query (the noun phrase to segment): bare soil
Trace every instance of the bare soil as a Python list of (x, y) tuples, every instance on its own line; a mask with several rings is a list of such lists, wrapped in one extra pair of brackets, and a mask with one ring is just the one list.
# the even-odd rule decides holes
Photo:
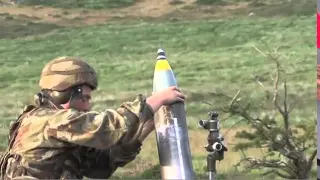
[(19, 17), (23, 17), (30, 22), (39, 23), (49, 23), (62, 26), (79, 25), (88, 25), (103, 24), (110, 21), (115, 20), (147, 18), (162, 18), (195, 19), (213, 17), (217, 18), (229, 16), (233, 11), (241, 9), (247, 8), (248, 3), (240, 3), (228, 5), (202, 6), (195, 4), (195, 0), (184, 0), (183, 3), (175, 4), (171, 4), (172, 0), (141, 0), (132, 6), (124, 8), (96, 10), (70, 9), (67, 10), (63, 9), (39, 6), (31, 7), (20, 7), (17, 5), (7, 3), (0, 5), (0, 11), (2, 15)]

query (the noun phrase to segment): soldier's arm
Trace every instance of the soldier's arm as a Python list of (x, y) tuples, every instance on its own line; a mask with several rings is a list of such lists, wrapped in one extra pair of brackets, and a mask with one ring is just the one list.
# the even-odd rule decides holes
[(118, 169), (116, 168), (122, 167), (133, 161), (140, 152), (142, 144), (137, 140), (130, 144), (120, 145), (116, 145), (107, 150), (88, 149), (83, 153), (85, 154), (82, 166), (81, 167), (84, 176), (90, 178), (103, 179), (107, 179)]
[(133, 140), (132, 134), (134, 134), (144, 122), (152, 119), (154, 114), (153, 109), (146, 103), (146, 99), (140, 94), (135, 101), (123, 103), (120, 108), (116, 109), (117, 110), (108, 109), (101, 113), (90, 111), (92, 112), (83, 113), (73, 110), (62, 110), (57, 113), (55, 117), (49, 121), (45, 131), (47, 138), (55, 138), (73, 144), (100, 149), (106, 149), (115, 144), (120, 140), (124, 139), (127, 142)]

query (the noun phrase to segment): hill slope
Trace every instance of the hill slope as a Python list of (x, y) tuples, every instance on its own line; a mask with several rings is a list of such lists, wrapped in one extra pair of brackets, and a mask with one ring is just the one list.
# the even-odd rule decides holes
[[(65, 55), (73, 55), (85, 57), (98, 71), (100, 86), (93, 99), (93, 110), (118, 107), (122, 101), (130, 100), (139, 93), (150, 94), (152, 89), (152, 77), (157, 47), (164, 47), (170, 63), (177, 77), (179, 85), (187, 95), (187, 110), (191, 147), (193, 154), (195, 169), (201, 178), (205, 176), (204, 166), (206, 153), (203, 147), (206, 143), (207, 132), (198, 129), (197, 123), (200, 118), (207, 118), (207, 111), (212, 109), (201, 101), (206, 100), (214, 103), (215, 108), (230, 103), (221, 98), (213, 98), (213, 92), (223, 91), (233, 95), (238, 89), (254, 103), (260, 103), (264, 96), (263, 91), (256, 82), (257, 77), (266, 84), (275, 65), (263, 57), (251, 46), (254, 45), (266, 52), (265, 41), (271, 48), (279, 47), (280, 59), (288, 74), (291, 97), (300, 98), (292, 116), (294, 122), (313, 120), (315, 113), (314, 97), (315, 91), (315, 73), (313, 64), (316, 58), (316, 52), (314, 48), (315, 39), (313, 1), (286, 1), (281, 4), (254, 5), (247, 2), (230, 2), (225, 5), (203, 6), (190, 1), (182, 4), (173, 5), (168, 1), (137, 1), (133, 6), (113, 9), (62, 9), (43, 6), (38, 7), (10, 5), (0, 6), (0, 25), (0, 51), (2, 55), (0, 62), (2, 69), (0, 73), (0, 92), (3, 96), (0, 113), (2, 118), (1, 123), (2, 131), (1, 146), (5, 147), (9, 121), (15, 119), (23, 106), (32, 100), (33, 94), (38, 91), (37, 82), (43, 65), (54, 57)], [(125, 168), (118, 171), (114, 176), (134, 176), (158, 163), (154, 134), (147, 139), (139, 158)], [(228, 173), (233, 170), (231, 165), (239, 160), (241, 153), (229, 151), (218, 167), (219, 173)], [(228, 131), (225, 138), (229, 148), (236, 141), (233, 136), (236, 131)], [(223, 121), (221, 125), (224, 132), (239, 119)], [(253, 149), (249, 151), (252, 155), (260, 155), (260, 150)]]

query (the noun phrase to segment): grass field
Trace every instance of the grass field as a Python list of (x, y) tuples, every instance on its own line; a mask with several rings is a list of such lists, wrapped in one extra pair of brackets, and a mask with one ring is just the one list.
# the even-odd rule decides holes
[[(94, 104), (93, 109), (100, 110), (118, 107), (122, 101), (132, 100), (138, 93), (150, 94), (152, 90), (152, 78), (157, 48), (161, 47), (165, 49), (168, 59), (175, 73), (180, 87), (187, 96), (186, 107), (188, 119), (189, 133), (194, 167), (199, 177), (205, 178), (206, 151), (202, 148), (206, 143), (207, 131), (200, 129), (197, 125), (199, 118), (207, 118), (207, 112), (213, 109), (201, 101), (205, 100), (214, 103), (214, 109), (230, 103), (218, 98), (214, 98), (212, 93), (222, 91), (227, 93), (231, 96), (239, 90), (254, 103), (258, 103), (264, 98), (263, 91), (255, 81), (256, 76), (266, 82), (275, 65), (253, 49), (252, 44), (266, 52), (265, 42), (270, 48), (279, 47), (280, 61), (286, 67), (290, 94), (299, 100), (292, 116), (293, 122), (300, 122), (314, 119), (316, 110), (314, 101), (315, 95), (315, 61), (316, 57), (315, 44), (315, 15), (300, 14), (270, 17), (256, 16), (243, 16), (224, 18), (214, 18), (203, 20), (159, 21), (144, 20), (119, 23), (113, 21), (107, 24), (91, 26), (76, 27), (64, 26), (60, 24), (27, 22), (20, 19), (23, 17), (4, 12), (0, 17), (0, 23), (6, 25), (0, 28), (0, 64), (2, 68), (0, 72), (0, 93), (4, 96), (0, 103), (1, 127), (1, 135), (0, 144), (4, 149), (9, 121), (15, 119), (26, 103), (32, 101), (33, 95), (38, 89), (37, 84), (42, 67), (50, 60), (58, 56), (67, 55), (80, 56), (84, 58), (97, 69), (99, 77), (99, 87), (93, 99)], [(160, 177), (157, 166), (158, 160), (154, 133), (145, 142), (141, 153), (137, 159), (126, 167), (115, 172), (114, 178), (121, 177), (141, 177), (145, 178)], [(226, 143), (230, 150), (226, 154), (224, 160), (218, 164), (218, 172), (224, 174), (221, 178), (234, 179), (233, 170), (231, 165), (237, 162), (241, 157), (240, 152), (233, 152), (231, 143), (235, 143), (235, 129), (226, 134)], [(224, 132), (238, 120), (229, 118), (220, 125)], [(262, 150), (252, 149), (246, 153), (259, 156)], [(312, 8), (307, 10), (315, 12)]]

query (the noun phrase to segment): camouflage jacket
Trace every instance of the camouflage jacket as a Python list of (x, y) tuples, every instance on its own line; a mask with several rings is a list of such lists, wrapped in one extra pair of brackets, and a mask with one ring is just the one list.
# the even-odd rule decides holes
[(1, 158), (1, 169), (2, 179), (12, 179), (16, 177), (34, 177), (40, 179), (79, 179), (84, 177), (105, 179), (110, 177), (118, 167), (121, 167), (132, 161), (140, 151), (141, 143), (136, 139), (137, 135), (141, 129), (142, 124), (148, 120), (153, 118), (154, 113), (151, 109), (145, 102), (145, 99), (140, 94), (135, 101), (124, 103), (117, 110), (108, 109), (101, 113), (92, 111), (88, 112), (81, 112), (71, 109), (57, 109), (45, 107), (29, 106), (13, 125), (10, 131), (9, 144), (7, 151)]

